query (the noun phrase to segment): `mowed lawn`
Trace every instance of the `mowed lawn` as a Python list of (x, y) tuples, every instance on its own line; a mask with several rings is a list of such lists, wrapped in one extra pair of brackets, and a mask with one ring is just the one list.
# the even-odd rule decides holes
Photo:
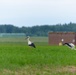
[[(27, 40), (26, 42), (25, 38), (1, 38), (0, 47), (0, 75), (76, 75), (76, 51), (74, 50), (72, 50), (65, 46), (49, 46), (48, 43), (48, 38), (46, 37), (32, 37), (31, 40), (34, 41), (35, 45), (36, 43), (36, 48), (32, 48), (27, 45)], [(8, 39), (8, 41), (5, 40)]]

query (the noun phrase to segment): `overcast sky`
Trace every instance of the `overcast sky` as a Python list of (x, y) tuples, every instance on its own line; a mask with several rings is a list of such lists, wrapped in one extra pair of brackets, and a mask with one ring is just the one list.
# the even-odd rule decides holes
[(56, 24), (60, 24), (60, 23), (62, 24), (71, 22), (76, 23), (76, 0), (0, 0), (0, 24), (13, 24), (13, 25), (21, 27), (22, 26), (30, 26), (39, 25), (50, 24), (48, 25)]

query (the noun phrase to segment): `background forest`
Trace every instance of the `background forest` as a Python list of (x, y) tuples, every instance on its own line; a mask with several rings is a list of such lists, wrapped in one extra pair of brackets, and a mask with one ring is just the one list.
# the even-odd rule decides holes
[(26, 26), (21, 27), (17, 27), (13, 25), (9, 24), (10, 25), (0, 25), (0, 33), (25, 33), (26, 35), (33, 36), (48, 36), (48, 33), (51, 32), (70, 32), (68, 31), (72, 32), (76, 32), (76, 23), (71, 23), (71, 22), (68, 24), (63, 24), (49, 25), (38, 25), (30, 27), (24, 27)]

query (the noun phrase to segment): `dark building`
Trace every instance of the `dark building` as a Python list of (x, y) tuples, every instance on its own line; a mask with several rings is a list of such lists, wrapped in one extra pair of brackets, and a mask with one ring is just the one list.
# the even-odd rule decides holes
[(70, 43), (70, 42), (76, 45), (76, 33), (72, 32), (49, 32), (49, 45), (61, 45), (63, 43), (67, 43), (65, 42)]

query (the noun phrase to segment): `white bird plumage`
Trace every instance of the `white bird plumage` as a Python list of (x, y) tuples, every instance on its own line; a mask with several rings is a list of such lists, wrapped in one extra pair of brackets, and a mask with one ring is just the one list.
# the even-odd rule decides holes
[(76, 46), (72, 43), (65, 43), (62, 45), (66, 45), (70, 48), (76, 50), (75, 47)]
[(27, 38), (26, 38), (28, 42), (28, 46), (30, 46), (36, 48), (35, 44), (34, 43), (30, 41), (30, 37), (28, 35)]

